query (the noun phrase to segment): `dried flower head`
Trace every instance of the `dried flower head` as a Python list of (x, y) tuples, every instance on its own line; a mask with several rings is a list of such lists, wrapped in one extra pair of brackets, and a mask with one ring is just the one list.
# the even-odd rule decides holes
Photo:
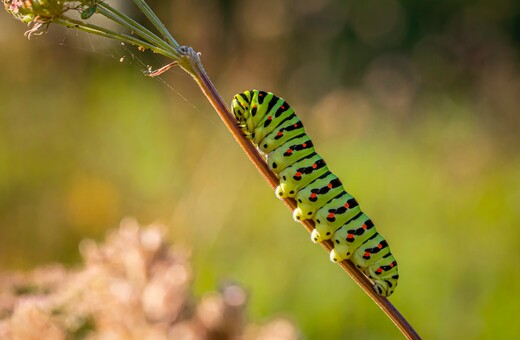
[(63, 18), (64, 13), (71, 10), (80, 12), (80, 17), (85, 20), (91, 17), (96, 11), (97, 5), (101, 0), (82, 0), (78, 1), (62, 0), (3, 0), (6, 10), (17, 19), (28, 24), (30, 28), (25, 34), (30, 37), (33, 34), (40, 34), (47, 29), (48, 26), (58, 18)]
[(4, 5), (7, 11), (13, 15), (14, 17), (23, 22), (28, 24), (30, 28), (25, 34), (30, 37), (33, 34), (43, 31), (55, 18), (60, 16), (67, 10), (66, 1), (62, 0), (4, 0)]
[(28, 23), (37, 18), (41, 20), (52, 20), (52, 18), (60, 15), (63, 13), (65, 6), (65, 0), (4, 0), (4, 5), (7, 11), (23, 22)]
[[(24, 34), (29, 38), (33, 35), (39, 35), (46, 31), (50, 24), (55, 24), (116, 40), (136, 46), (142, 50), (150, 50), (174, 60), (169, 66), (176, 65), (178, 60), (181, 56), (180, 46), (171, 35), (163, 24), (144, 0), (133, 0), (142, 12), (143, 11), (156, 29), (160, 32), (161, 36), (154, 33), (125, 14), (117, 10), (103, 0), (2, 0), (6, 10), (18, 20), (28, 24), (29, 28)], [(94, 25), (87, 21), (97, 13), (100, 18), (115, 22), (131, 34), (105, 27), (99, 22)], [(161, 72), (169, 69), (165, 68)]]

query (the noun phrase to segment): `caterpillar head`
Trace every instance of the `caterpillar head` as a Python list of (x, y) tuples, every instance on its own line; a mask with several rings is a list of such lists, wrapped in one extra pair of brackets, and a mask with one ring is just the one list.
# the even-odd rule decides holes
[(252, 91), (245, 91), (245, 92), (235, 95), (231, 105), (231, 109), (236, 119), (240, 124), (245, 122), (249, 115), (248, 113), (250, 109), (252, 98)]

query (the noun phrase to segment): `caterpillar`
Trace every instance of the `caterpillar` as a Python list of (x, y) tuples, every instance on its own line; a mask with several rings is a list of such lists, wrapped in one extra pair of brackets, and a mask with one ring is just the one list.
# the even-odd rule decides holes
[(283, 99), (271, 93), (257, 90), (249, 90), (234, 96), (231, 106), (232, 111), (240, 129), (263, 154), (269, 167), (279, 178), (279, 185), (276, 189), (276, 196), (281, 199), (286, 198), (294, 198), (298, 206), (293, 213), (293, 218), (297, 221), (312, 219), (316, 225), (311, 235), (311, 240), (315, 243), (330, 239), (335, 247), (330, 254), (331, 261), (338, 262), (349, 259), (373, 281), (375, 291), (382, 296), (390, 296), (395, 290), (398, 279), (397, 263), (386, 241), (377, 231), (371, 219), (362, 212), (356, 199), (345, 190), (339, 178), (331, 172), (322, 157), (315, 151), (313, 142), (306, 133), (302, 123), (289, 104)]

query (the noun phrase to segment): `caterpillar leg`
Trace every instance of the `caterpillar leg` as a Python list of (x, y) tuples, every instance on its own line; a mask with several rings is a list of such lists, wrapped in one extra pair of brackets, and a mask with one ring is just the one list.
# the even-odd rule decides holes
[(320, 243), (324, 241), (325, 240), (321, 237), (319, 232), (317, 231), (319, 230), (314, 229), (311, 234), (311, 241), (314, 243)]
[(280, 185), (279, 184), (275, 190), (275, 194), (277, 198), (282, 199), (286, 197), (285, 193), (282, 186)]
[(293, 212), (293, 219), (297, 222), (299, 222), (307, 218), (305, 215), (304, 217), (302, 211), (298, 208), (296, 208)]
[(330, 253), (330, 260), (333, 262), (338, 263), (342, 261), (350, 258), (352, 253), (349, 246), (343, 245), (339, 245), (335, 244), (333, 249)]

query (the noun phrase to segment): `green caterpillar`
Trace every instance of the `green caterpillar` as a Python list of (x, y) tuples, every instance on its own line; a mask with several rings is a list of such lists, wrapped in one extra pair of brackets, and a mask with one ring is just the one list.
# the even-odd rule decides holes
[(390, 296), (396, 288), (398, 277), (397, 263), (384, 238), (377, 232), (373, 222), (362, 212), (357, 202), (344, 188), (340, 180), (329, 169), (322, 157), (315, 152), (313, 143), (305, 131), (302, 123), (287, 102), (271, 93), (252, 89), (236, 95), (232, 102), (232, 111), (242, 131), (266, 157), (269, 168), (278, 175), (280, 183), (276, 190), (277, 197), (282, 198), (290, 197), (295, 199), (298, 205), (293, 214), (295, 221), (311, 219), (315, 222), (315, 229), (311, 235), (312, 242), (318, 243), (331, 238), (335, 248), (330, 253), (331, 261), (338, 262), (349, 259), (373, 281), (375, 291), (381, 296)]

